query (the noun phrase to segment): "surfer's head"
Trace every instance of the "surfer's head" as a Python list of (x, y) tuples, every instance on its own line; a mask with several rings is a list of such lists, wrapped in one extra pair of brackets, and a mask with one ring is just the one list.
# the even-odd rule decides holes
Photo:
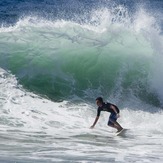
[(102, 97), (98, 97), (97, 99), (96, 97), (96, 103), (98, 106), (102, 106), (103, 102), (103, 98)]

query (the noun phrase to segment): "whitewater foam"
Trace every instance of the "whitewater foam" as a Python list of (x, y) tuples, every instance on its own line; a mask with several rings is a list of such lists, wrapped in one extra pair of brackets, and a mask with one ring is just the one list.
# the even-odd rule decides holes
[[(55, 103), (53, 102), (38, 96), (23, 89), (18, 85), (14, 76), (1, 69), (0, 81), (1, 80), (0, 91), (1, 99), (4, 98), (0, 104), (1, 117), (0, 121), (1, 141), (1, 160), (8, 160), (8, 153), (10, 153), (10, 159), (17, 161), (26, 162), (34, 160), (46, 162), (69, 161), (77, 162), (78, 161), (92, 162), (96, 161), (105, 162), (110, 161), (117, 162), (115, 161), (125, 162), (141, 160), (143, 162), (149, 162), (154, 161), (161, 162), (163, 158), (159, 153), (162, 151), (162, 132), (163, 124), (161, 120), (163, 117), (163, 113), (161, 110), (154, 113), (152, 110), (147, 112), (140, 109), (139, 106), (134, 105), (133, 107), (121, 109), (121, 117), (119, 121), (124, 127), (129, 129), (127, 137), (123, 138), (119, 137), (115, 137), (115, 130), (107, 127), (108, 114), (102, 114), (96, 127), (93, 131), (89, 127), (93, 122), (96, 115), (95, 106), (94, 104), (80, 103), (76, 104), (71, 102), (65, 101), (61, 103)], [(152, 107), (150, 106), (141, 104), (141, 107)], [(96, 154), (100, 154), (101, 156), (97, 158)]]

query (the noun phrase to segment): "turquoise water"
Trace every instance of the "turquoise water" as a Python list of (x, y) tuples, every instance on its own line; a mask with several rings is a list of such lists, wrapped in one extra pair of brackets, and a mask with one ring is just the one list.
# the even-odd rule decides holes
[(158, 57), (158, 53), (152, 44), (148, 29), (136, 29), (131, 26), (133, 25), (127, 26), (123, 23), (113, 23), (108, 26), (108, 22), (105, 24), (96, 25), (84, 24), (78, 24), (74, 22), (64, 21), (55, 21), (53, 22), (29, 17), (19, 21), (15, 26), (7, 28), (1, 28), (0, 39), (1, 44), (0, 45), (0, 61), (1, 67), (10, 71), (15, 74), (19, 81), (25, 88), (54, 100), (63, 100), (71, 98), (73, 95), (85, 98), (89, 98), (93, 96), (89, 94), (94, 91), (93, 98), (99, 94), (106, 97), (118, 94), (123, 99), (131, 96), (131, 94), (141, 99), (141, 100), (156, 106), (160, 106), (161, 103), (156, 90), (151, 89), (150, 80), (153, 78), (152, 73), (153, 59)]

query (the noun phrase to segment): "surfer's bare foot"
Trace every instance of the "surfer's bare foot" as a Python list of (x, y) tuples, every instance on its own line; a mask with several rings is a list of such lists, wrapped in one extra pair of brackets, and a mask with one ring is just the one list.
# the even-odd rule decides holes
[(123, 130), (123, 128), (121, 128), (117, 130), (117, 133)]

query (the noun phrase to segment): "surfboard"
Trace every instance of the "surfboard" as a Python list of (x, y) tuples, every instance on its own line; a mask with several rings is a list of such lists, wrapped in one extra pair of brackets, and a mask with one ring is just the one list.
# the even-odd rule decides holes
[(116, 136), (124, 136), (127, 130), (128, 129), (122, 129), (120, 132), (116, 133)]

